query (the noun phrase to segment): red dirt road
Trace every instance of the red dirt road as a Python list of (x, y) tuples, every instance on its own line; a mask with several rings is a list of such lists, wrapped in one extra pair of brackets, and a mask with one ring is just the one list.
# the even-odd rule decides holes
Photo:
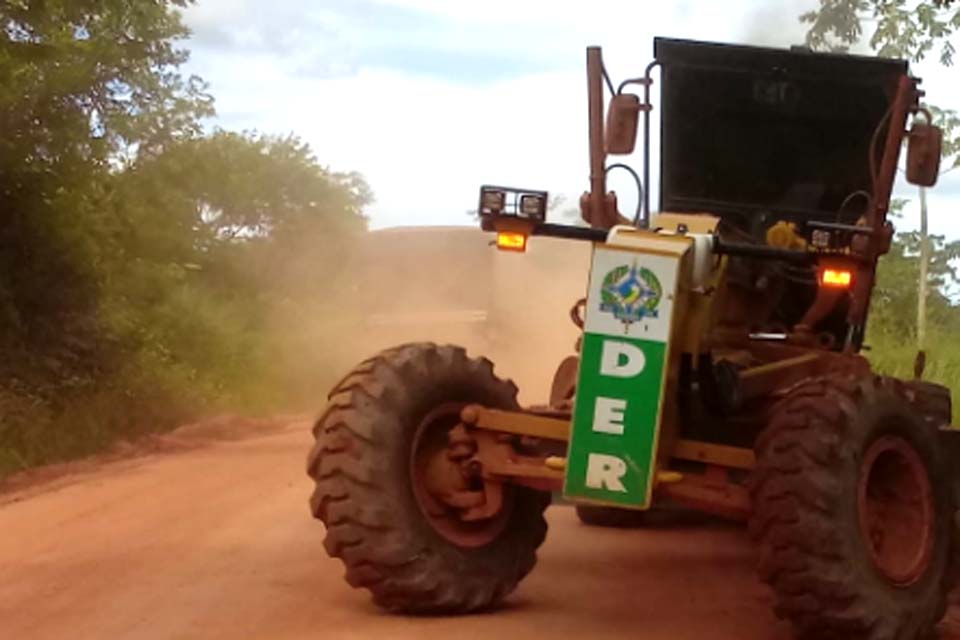
[(499, 612), (460, 618), (400, 618), (379, 613), (363, 594), (342, 583), (340, 563), (327, 558), (322, 549), (322, 525), (310, 517), (306, 502), (311, 488), (302, 468), (310, 437), (306, 423), (296, 423), (263, 435), (118, 462), (41, 487), (0, 496), (0, 638), (48, 640), (121, 639), (329, 639), (424, 640), (436, 638), (532, 640), (542, 638), (678, 640), (788, 640), (789, 631), (770, 614), (771, 596), (754, 580), (752, 549), (740, 529), (717, 527), (632, 532), (588, 529), (578, 524), (571, 509), (557, 506), (548, 513), (552, 531), (541, 553), (539, 566)]

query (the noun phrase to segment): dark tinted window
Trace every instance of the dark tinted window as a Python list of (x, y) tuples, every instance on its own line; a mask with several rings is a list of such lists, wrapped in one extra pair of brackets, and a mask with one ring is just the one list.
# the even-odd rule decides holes
[(905, 62), (658, 39), (655, 44), (657, 57), (662, 62), (662, 174), (661, 209), (748, 213), (760, 210), (778, 213), (833, 218), (847, 197), (858, 190), (870, 190), (869, 143), (894, 97), (899, 76), (907, 70)]

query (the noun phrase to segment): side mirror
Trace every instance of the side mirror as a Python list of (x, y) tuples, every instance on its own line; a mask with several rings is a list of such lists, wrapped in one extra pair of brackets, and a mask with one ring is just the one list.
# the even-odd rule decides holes
[(928, 124), (914, 124), (908, 135), (907, 159), (906, 166), (907, 180), (912, 184), (924, 187), (930, 187), (935, 185), (939, 174), (943, 134), (941, 128)]
[(608, 154), (617, 155), (627, 155), (633, 152), (635, 148), (638, 129), (638, 117), (641, 109), (639, 97), (632, 94), (620, 94), (614, 96), (609, 104), (605, 137), (605, 149)]

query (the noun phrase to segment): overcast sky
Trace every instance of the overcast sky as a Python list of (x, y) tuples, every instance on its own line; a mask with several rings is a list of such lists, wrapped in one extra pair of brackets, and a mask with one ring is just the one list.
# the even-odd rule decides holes
[[(783, 47), (803, 42), (804, 29), (796, 17), (818, 4), (817, 0), (682, 0), (667, 2), (597, 0), (567, 3), (533, 0), (200, 0), (185, 15), (194, 35), (188, 45), (193, 55), (186, 69), (208, 80), (218, 108), (218, 127), (298, 134), (311, 144), (320, 162), (336, 171), (358, 171), (366, 177), (377, 199), (367, 212), (374, 227), (433, 224), (472, 224), (465, 212), (475, 207), (479, 184), (490, 183), (542, 189), (565, 195), (572, 206), (588, 184), (584, 48), (594, 44), (603, 46), (605, 61), (615, 79), (640, 74), (652, 56), (652, 38), (656, 35)], [(943, 178), (930, 197), (931, 231), (960, 239), (960, 170)], [(933, 62), (916, 69), (932, 102), (960, 109), (960, 85)], [(624, 212), (633, 209), (636, 191), (629, 180), (610, 174)], [(899, 228), (916, 225), (916, 197)], [(901, 178), (898, 191), (907, 198), (914, 194)], [(640, 170), (639, 156), (631, 162)]]

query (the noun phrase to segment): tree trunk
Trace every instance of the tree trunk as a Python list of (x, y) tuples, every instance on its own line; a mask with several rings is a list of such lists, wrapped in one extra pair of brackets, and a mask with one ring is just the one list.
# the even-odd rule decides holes
[(920, 198), (920, 244), (919, 267), (917, 313), (917, 347), (921, 350), (925, 348), (926, 326), (926, 307), (928, 283), (928, 266), (930, 258), (930, 246), (928, 232), (928, 214), (926, 196), (926, 188), (920, 186), (919, 190)]

